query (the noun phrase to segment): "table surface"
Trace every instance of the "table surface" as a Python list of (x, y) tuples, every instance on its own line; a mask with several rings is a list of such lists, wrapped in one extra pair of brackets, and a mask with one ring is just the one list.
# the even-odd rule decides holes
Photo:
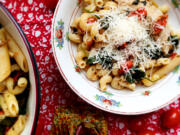
[[(79, 102), (80, 103), (84, 102), (70, 89), (61, 76), (59, 72), (54, 59), (52, 50), (50, 42), (51, 30), (51, 24), (53, 16), (53, 11), (46, 8), (41, 0), (0, 0), (9, 10), (18, 22), (22, 28), (28, 39), (35, 55), (37, 63), (40, 76), (41, 86), (41, 102), (40, 113), (36, 130), (36, 135), (48, 135), (51, 131), (53, 116), (53, 114), (56, 108), (61, 105), (70, 105), (75, 102)], [(180, 108), (180, 98), (170, 105), (158, 111), (144, 115), (138, 116), (132, 116), (134, 117), (138, 117), (139, 119), (143, 119), (147, 122), (144, 126), (150, 130), (154, 130), (161, 135), (167, 134), (168, 135), (180, 135), (180, 126), (172, 129), (165, 130), (160, 127), (160, 118), (163, 112), (172, 108)], [(134, 133), (128, 129), (128, 120), (132, 117), (128, 116), (116, 115), (115, 114), (105, 113), (106, 117), (108, 121), (108, 130), (109, 128), (108, 135), (132, 135), (136, 133)]]

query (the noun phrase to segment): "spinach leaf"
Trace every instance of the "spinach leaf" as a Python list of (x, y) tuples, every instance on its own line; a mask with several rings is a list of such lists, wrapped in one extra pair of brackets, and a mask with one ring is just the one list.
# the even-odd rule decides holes
[[(152, 59), (158, 59), (162, 57), (163, 55), (163, 54), (162, 50), (158, 49), (158, 48), (154, 50), (155, 49), (150, 49), (146, 48), (148, 49), (144, 49), (144, 52)], [(156, 46), (156, 45), (155, 44), (155, 46)]]
[(87, 62), (85, 62), (89, 65), (91, 65), (96, 61), (96, 57), (95, 56), (93, 57), (88, 58)]
[(171, 0), (175, 8), (178, 8), (179, 7), (179, 3), (178, 0)]
[(145, 76), (146, 75), (145, 72), (137, 68), (131, 68), (130, 71), (130, 73), (125, 74), (126, 81), (128, 81), (130, 83), (138, 82), (142, 80)]
[(106, 52), (108, 51), (100, 50), (102, 51), (99, 51), (97, 59), (98, 63), (102, 65), (104, 67), (102, 68), (112, 69), (113, 64), (113, 60), (112, 56), (108, 56), (110, 55)]
[(100, 16), (96, 15), (94, 16), (98, 19), (100, 19)]
[(178, 36), (174, 35), (176, 36), (170, 36), (168, 37), (168, 41), (172, 41), (170, 42), (177, 47), (179, 43), (179, 39)]
[(145, 7), (147, 4), (146, 0), (143, 0), (145, 1), (140, 2), (144, 4)]
[(109, 24), (112, 20), (112, 17), (111, 16), (107, 16), (103, 18), (102, 19), (100, 22), (100, 27), (101, 25), (102, 29), (107, 30), (109, 28)]
[(136, 1), (133, 1), (132, 5), (138, 5), (139, 4), (139, 0), (134, 0)]

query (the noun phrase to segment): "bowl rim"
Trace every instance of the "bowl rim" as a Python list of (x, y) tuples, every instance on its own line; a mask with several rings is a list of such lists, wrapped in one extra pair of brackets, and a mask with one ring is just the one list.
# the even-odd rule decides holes
[(36, 60), (34, 54), (30, 45), (22, 29), (13, 16), (5, 6), (0, 2), (0, 7), (4, 12), (8, 18), (12, 21), (13, 25), (15, 26), (19, 33), (21, 37), (22, 38), (26, 48), (28, 52), (32, 63), (34, 74), (35, 79), (36, 97), (35, 114), (33, 121), (32, 129), (31, 130), (30, 134), (33, 135), (35, 132), (37, 125), (38, 119), (40, 108), (41, 95), (40, 94), (40, 79), (38, 70)]
[(93, 106), (106, 112), (109, 112), (114, 114), (125, 115), (140, 115), (150, 113), (158, 110), (161, 109), (166, 106), (172, 103), (179, 98), (180, 98), (180, 94), (175, 97), (172, 98), (172, 99), (165, 103), (157, 107), (155, 107), (152, 109), (147, 110), (143, 111), (135, 112), (127, 112), (119, 111), (115, 111), (111, 109), (108, 109), (99, 105), (94, 102), (93, 102), (85, 97), (86, 96), (82, 96), (79, 92), (71, 83), (66, 76), (63, 71), (56, 55), (54, 41), (55, 43), (54, 38), (54, 33), (56, 22), (55, 23), (57, 16), (58, 12), (60, 8), (59, 8), (62, 2), (62, 0), (59, 0), (54, 13), (52, 22), (51, 33), (51, 42), (52, 42), (51, 44), (53, 52), (53, 55), (58, 68), (61, 74), (61, 75), (68, 85), (72, 90), (75, 93), (82, 99), (87, 103)]

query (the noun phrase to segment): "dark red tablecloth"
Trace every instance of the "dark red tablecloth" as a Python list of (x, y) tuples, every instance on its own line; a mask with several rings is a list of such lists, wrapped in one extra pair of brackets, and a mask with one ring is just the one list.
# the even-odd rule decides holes
[[(35, 55), (40, 75), (41, 85), (41, 102), (40, 113), (37, 127), (36, 131), (36, 135), (49, 135), (52, 125), (53, 115), (54, 111), (57, 106), (66, 104), (69, 105), (75, 102), (84, 102), (70, 89), (61, 76), (54, 60), (51, 46), (50, 42), (51, 30), (51, 23), (53, 15), (53, 11), (46, 8), (41, 0), (0, 0), (9, 10), (16, 19), (22, 28), (26, 35), (29, 41)], [(169, 110), (171, 108), (180, 108), (180, 98), (172, 104), (160, 110), (146, 115), (142, 115), (139, 119), (144, 119), (146, 122), (145, 127), (150, 130), (154, 130), (161, 135), (161, 134), (174, 135), (180, 135), (180, 127), (174, 128), (167, 130), (163, 129), (160, 125), (160, 119), (161, 115), (165, 110)], [(134, 133), (128, 129), (128, 121), (130, 117), (129, 116), (113, 115), (115, 114), (106, 113), (109, 129), (109, 135), (130, 135)]]

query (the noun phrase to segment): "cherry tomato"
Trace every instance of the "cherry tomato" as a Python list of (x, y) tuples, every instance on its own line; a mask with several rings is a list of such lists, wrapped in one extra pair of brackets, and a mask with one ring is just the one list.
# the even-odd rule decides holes
[(135, 11), (130, 12), (128, 16), (130, 17), (131, 16), (137, 15), (140, 20), (142, 20), (142, 18), (146, 18), (147, 16), (147, 12), (145, 8), (139, 8)]
[(97, 21), (97, 19), (93, 17), (89, 17), (91, 18), (88, 18), (87, 23), (95, 23), (93, 22)]
[(43, 0), (43, 1), (47, 8), (51, 9), (55, 9), (55, 8), (57, 4), (58, 0)]
[(172, 128), (178, 126), (180, 123), (180, 111), (179, 111), (176, 109), (172, 109), (168, 111), (163, 114), (162, 119), (162, 123), (164, 127), (168, 128)]
[(127, 42), (126, 42), (119, 48), (123, 49), (127, 46)]
[(170, 58), (173, 59), (177, 56), (177, 53), (175, 52), (171, 54)]
[(138, 17), (141, 17), (139, 18), (143, 17), (145, 17), (143, 18), (147, 17), (147, 10), (146, 12), (145, 8), (139, 8), (137, 9), (138, 15)]
[(164, 15), (162, 16), (154, 23), (153, 28), (153, 34), (157, 34), (156, 35), (161, 33), (163, 29), (167, 24), (168, 15)]
[(143, 119), (137, 118), (133, 118), (135, 119), (130, 120), (129, 124), (129, 128), (133, 131), (137, 131), (136, 132), (144, 130), (144, 127), (145, 123)]
[(138, 135), (156, 135), (156, 132), (155, 131), (145, 130), (143, 131), (141, 131), (136, 134)]
[[(130, 60), (126, 62), (127, 63), (121, 66), (123, 67), (127, 67), (129, 69), (133, 67), (133, 62)], [(122, 68), (120, 69), (119, 70), (119, 74), (123, 74), (124, 73), (124, 69)]]

